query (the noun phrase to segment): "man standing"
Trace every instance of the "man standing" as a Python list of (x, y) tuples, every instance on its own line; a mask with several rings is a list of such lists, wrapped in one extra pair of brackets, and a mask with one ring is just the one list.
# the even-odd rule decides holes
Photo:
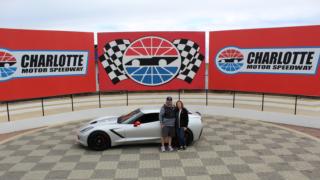
[(165, 142), (168, 142), (168, 149), (169, 151), (173, 151), (173, 149), (171, 145), (172, 141), (172, 137), (174, 137), (175, 133), (175, 108), (173, 105), (172, 101), (172, 97), (169, 96), (166, 98), (166, 102), (162, 107), (160, 111), (159, 117), (161, 128), (161, 135), (162, 133), (161, 142), (161, 151), (164, 152), (166, 151), (165, 146)]

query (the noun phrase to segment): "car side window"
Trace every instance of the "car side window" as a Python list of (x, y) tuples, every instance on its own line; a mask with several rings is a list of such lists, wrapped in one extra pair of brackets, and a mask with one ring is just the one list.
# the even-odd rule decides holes
[(139, 118), (138, 119), (142, 124), (144, 123), (148, 123), (152, 122), (159, 121), (159, 113), (152, 113), (148, 114), (145, 114)]

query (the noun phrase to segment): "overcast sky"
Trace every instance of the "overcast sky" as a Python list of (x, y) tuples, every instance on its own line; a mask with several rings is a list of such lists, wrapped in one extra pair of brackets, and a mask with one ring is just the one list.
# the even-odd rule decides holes
[(103, 32), (108, 31), (129, 31), (168, 30), (172, 31), (181, 30), (218, 30), (269, 27), (305, 25), (320, 25), (320, 0), (191, 0), (104, 0), (0, 0), (1, 7), (0, 16), (0, 27), (5, 28), (40, 29), (66, 30)]

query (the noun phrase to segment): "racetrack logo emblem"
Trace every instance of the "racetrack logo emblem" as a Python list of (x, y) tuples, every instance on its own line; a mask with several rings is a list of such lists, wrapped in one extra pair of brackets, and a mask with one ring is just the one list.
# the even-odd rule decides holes
[(170, 42), (164, 39), (157, 37), (145, 37), (137, 40), (131, 44), (126, 50), (124, 54), (123, 61), (124, 68), (128, 76), (135, 81), (142, 84), (147, 85), (153, 86), (163, 84), (171, 80), (177, 75), (181, 65), (181, 58), (179, 52), (175, 46)]
[(17, 69), (16, 64), (16, 59), (13, 55), (8, 52), (4, 51), (0, 51), (0, 80), (4, 80), (8, 79), (15, 73)]
[(222, 72), (226, 74), (248, 73), (271, 74), (309, 74), (313, 75), (317, 73), (317, 68), (320, 56), (320, 47), (307, 47), (273, 48), (258, 48), (254, 49), (233, 47), (225, 47), (218, 52), (215, 58), (215, 63), (218, 69)]
[(231, 49), (227, 49), (220, 51), (220, 53), (218, 55), (218, 59), (217, 64), (219, 69), (225, 73), (229, 74), (233, 74), (238, 72), (239, 71), (240, 71), (244, 64), (243, 60), (244, 58), (243, 54), (238, 50), (234, 48), (229, 48)]
[(190, 40), (184, 39), (178, 39), (171, 42), (163, 38), (154, 36), (148, 36), (135, 40), (131, 44), (129, 40), (119, 39), (106, 43), (104, 50), (104, 54), (100, 56), (100, 61), (113, 84), (116, 84), (124, 80), (129, 78), (138, 83), (147, 86), (156, 86), (164, 84), (171, 81), (172, 79), (177, 78), (189, 83), (191, 83), (199, 69), (204, 58), (204, 56), (200, 54), (200, 46)]
[(87, 74), (88, 56), (88, 51), (70, 51), (62, 50), (64, 51), (54, 50), (16, 50), (0, 49), (0, 82), (9, 80), (15, 78), (27, 78), (38, 77), (61, 76), (72, 76), (85, 75)]

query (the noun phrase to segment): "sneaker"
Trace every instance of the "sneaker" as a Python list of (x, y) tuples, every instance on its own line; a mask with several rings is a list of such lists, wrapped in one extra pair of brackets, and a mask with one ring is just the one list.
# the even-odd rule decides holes
[(183, 146), (182, 149), (185, 150), (186, 150), (186, 146)]
[(168, 146), (168, 148), (170, 152), (175, 150), (170, 146)]
[(178, 149), (178, 150), (182, 150), (183, 148), (183, 146), (179, 146)]
[(165, 146), (161, 146), (161, 152), (165, 152), (166, 151)]

